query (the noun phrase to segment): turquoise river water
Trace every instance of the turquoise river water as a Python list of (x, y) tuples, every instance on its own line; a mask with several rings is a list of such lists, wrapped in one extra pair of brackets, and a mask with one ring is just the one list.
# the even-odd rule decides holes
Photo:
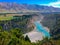
[(50, 33), (45, 29), (44, 28), (39, 22), (34, 22), (35, 25), (37, 29), (37, 31), (42, 32), (44, 37), (46, 37), (50, 38)]

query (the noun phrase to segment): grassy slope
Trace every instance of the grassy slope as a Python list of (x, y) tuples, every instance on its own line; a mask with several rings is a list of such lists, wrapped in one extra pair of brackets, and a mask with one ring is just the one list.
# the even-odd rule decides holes
[(9, 20), (13, 19), (13, 16), (0, 16), (0, 20)]

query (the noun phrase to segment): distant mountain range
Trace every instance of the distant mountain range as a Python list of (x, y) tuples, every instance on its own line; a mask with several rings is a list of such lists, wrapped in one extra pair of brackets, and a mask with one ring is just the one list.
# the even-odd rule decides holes
[(51, 6), (45, 6), (32, 4), (22, 4), (12, 3), (8, 3), (0, 2), (0, 13), (3, 12), (22, 12), (20, 11), (29, 12), (27, 11), (32, 12), (36, 11), (41, 12), (60, 12), (60, 8), (56, 8)]

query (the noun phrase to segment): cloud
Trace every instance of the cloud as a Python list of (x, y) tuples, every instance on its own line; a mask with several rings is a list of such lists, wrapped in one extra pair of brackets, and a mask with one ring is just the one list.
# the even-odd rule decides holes
[(51, 2), (47, 4), (42, 4), (40, 5), (51, 6), (60, 8), (60, 1), (55, 1), (57, 2)]
[(60, 8), (60, 1), (56, 1), (58, 2), (52, 2), (47, 5), (50, 6), (51, 6)]

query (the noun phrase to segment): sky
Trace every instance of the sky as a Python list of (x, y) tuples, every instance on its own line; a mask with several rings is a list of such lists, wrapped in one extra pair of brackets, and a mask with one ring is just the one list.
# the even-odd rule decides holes
[(0, 0), (0, 2), (13, 2), (21, 4), (25, 3), (23, 4), (36, 4), (40, 5), (51, 6), (60, 8), (60, 0)]

